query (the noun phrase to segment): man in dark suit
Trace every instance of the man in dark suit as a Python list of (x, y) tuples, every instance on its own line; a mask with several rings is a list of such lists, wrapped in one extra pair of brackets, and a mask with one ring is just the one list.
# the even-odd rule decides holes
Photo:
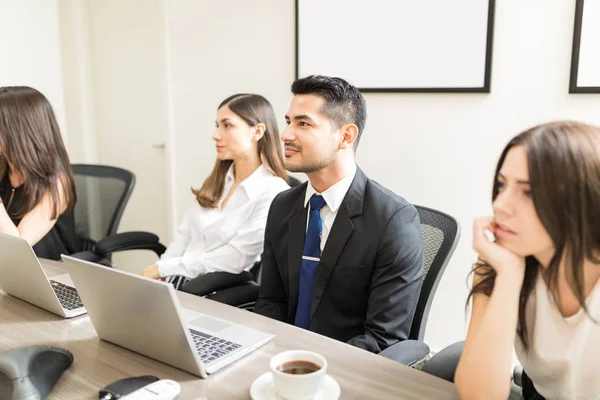
[(282, 136), (285, 146), (285, 164), (289, 171), (307, 173), (309, 182), (280, 194), (272, 202), (267, 221), (260, 292), (255, 309), (257, 313), (298, 326), (376, 353), (402, 340), (407, 339), (419, 295), (423, 270), (423, 251), (418, 213), (410, 203), (367, 177), (355, 164), (354, 154), (366, 121), (366, 103), (359, 90), (342, 79), (319, 76), (310, 76), (294, 82), (292, 86), (293, 98), (286, 119), (288, 125)]

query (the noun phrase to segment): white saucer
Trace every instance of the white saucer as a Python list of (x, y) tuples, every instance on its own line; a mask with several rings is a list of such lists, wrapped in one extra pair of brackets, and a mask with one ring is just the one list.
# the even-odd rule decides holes
[[(253, 383), (250, 390), (250, 395), (253, 400), (284, 400), (281, 396), (276, 393), (274, 383), (271, 372), (267, 372), (256, 379)], [(337, 400), (340, 395), (340, 385), (330, 376), (326, 374), (321, 383), (321, 387), (312, 400)]]

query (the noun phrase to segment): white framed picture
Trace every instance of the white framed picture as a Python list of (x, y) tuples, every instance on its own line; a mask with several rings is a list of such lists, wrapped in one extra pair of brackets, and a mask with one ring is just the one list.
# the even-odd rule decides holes
[(296, 0), (296, 78), (316, 74), (343, 77), (365, 92), (490, 92), (495, 0)]

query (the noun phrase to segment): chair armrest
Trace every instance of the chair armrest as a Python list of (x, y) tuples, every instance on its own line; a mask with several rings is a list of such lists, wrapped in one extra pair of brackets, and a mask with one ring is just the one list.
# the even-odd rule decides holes
[(105, 258), (100, 255), (88, 250), (89, 251), (82, 251), (70, 254), (70, 256), (78, 259), (95, 263), (103, 265), (108, 267), (112, 267), (112, 266), (109, 260)]
[(89, 251), (82, 251), (70, 254), (69, 255), (69, 256), (82, 260), (92, 262), (97, 262), (101, 260), (102, 258), (101, 256), (93, 252), (88, 250)]
[(422, 366), (422, 371), (451, 382), (454, 382), (454, 376), (459, 360), (461, 356), (464, 344), (464, 340), (453, 344), (445, 348), (436, 354)]
[(96, 243), (96, 252), (105, 257), (111, 253), (119, 251), (132, 250), (150, 250), (154, 252), (159, 256), (165, 252), (166, 247), (160, 243), (157, 235), (146, 232), (126, 232), (124, 233), (119, 233), (108, 236)]
[(239, 274), (234, 274), (220, 271), (201, 275), (187, 282), (181, 287), (181, 291), (200, 296), (205, 296), (219, 290), (230, 288), (242, 285), (253, 280), (253, 275), (246, 270)]
[(523, 388), (523, 383), (522, 379), (523, 375), (523, 367), (519, 365), (516, 365), (513, 371), (513, 380), (515, 384), (519, 387)]
[(412, 366), (430, 353), (430, 349), (429, 346), (422, 342), (414, 340), (405, 340), (391, 346), (379, 353), (379, 355), (390, 359), (405, 365), (408, 366)]
[(216, 291), (216, 292), (206, 296), (205, 298), (247, 310), (253, 310), (259, 294), (259, 286), (254, 282), (247, 282), (241, 285)]

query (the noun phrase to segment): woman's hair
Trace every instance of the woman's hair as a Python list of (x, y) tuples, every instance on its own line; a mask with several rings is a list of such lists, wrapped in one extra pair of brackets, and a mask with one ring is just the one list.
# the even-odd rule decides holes
[[(237, 94), (227, 98), (219, 105), (218, 109), (226, 106), (249, 125), (253, 127), (260, 123), (264, 124), (266, 128), (263, 136), (258, 142), (258, 152), (261, 160), (266, 168), (283, 179), (287, 182), (288, 178), (284, 165), (282, 147), (274, 111), (270, 103), (262, 96), (255, 94)], [(233, 162), (232, 160), (217, 160), (212, 171), (199, 190), (192, 189), (200, 205), (207, 208), (216, 208), (223, 193), (226, 175)]]
[(23, 201), (13, 214), (20, 219), (35, 207), (46, 193), (50, 193), (52, 204), (52, 219), (56, 218), (66, 209), (72, 208), (76, 200), (75, 188), (70, 163), (52, 107), (44, 95), (31, 87), (1, 87), (0, 92), (0, 147), (3, 157), (0, 157), (0, 178), (5, 177), (9, 169), (9, 162), (23, 178)]
[[(547, 268), (540, 269), (540, 263), (532, 256), (526, 257), (525, 275), (520, 295), (517, 333), (525, 348), (528, 348), (526, 317), (526, 306), (535, 284), (539, 270), (556, 301), (559, 275), (559, 267), (561, 260), (565, 260), (565, 272), (568, 283), (586, 314), (583, 268), (584, 261), (588, 259), (595, 263), (600, 262), (597, 256), (600, 242), (600, 128), (576, 122), (560, 121), (534, 127), (520, 134), (511, 140), (503, 151), (497, 165), (492, 195), (494, 201), (498, 193), (498, 174), (510, 149), (516, 146), (522, 146), (526, 152), (532, 198), (535, 209), (542, 224), (552, 240), (555, 252)], [(480, 259), (474, 266), (473, 271), (481, 279), (470, 291), (468, 302), (475, 293), (483, 293), (490, 296), (493, 290), (496, 274), (490, 265)]]

